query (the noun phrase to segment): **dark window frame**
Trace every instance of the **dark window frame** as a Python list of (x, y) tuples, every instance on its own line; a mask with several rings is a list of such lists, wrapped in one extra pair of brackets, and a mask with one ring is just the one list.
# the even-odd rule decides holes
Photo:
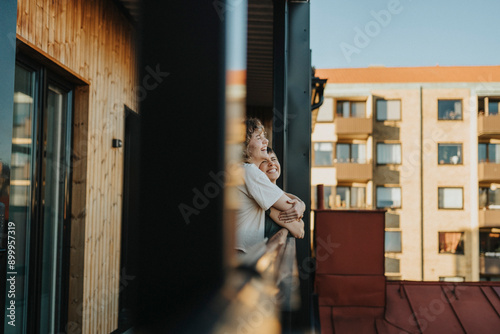
[[(403, 161), (403, 155), (402, 157), (403, 152), (402, 143), (400, 142), (393, 142), (381, 141), (376, 143), (375, 147), (376, 163), (377, 166), (396, 165), (402, 165)], [(399, 145), (400, 155), (400, 162), (391, 162), (383, 163), (379, 162), (379, 158), (378, 149), (379, 145)]]
[[(463, 154), (464, 156), (463, 149), (463, 143), (445, 142), (441, 143), (438, 143), (437, 156), (437, 160), (438, 166), (462, 166), (464, 165), (464, 161)], [(461, 152), (460, 160), (461, 161), (456, 164), (450, 163), (440, 163), (440, 159), (439, 158), (440, 154), (440, 150), (439, 150), (441, 145), (449, 145), (447, 146), (455, 145), (460, 146), (460, 154)]]
[[(402, 209), (403, 207), (403, 196), (402, 189), (401, 185), (379, 185), (375, 187), (375, 205), (377, 209)], [(381, 188), (399, 188), (400, 190), (400, 196), (399, 200), (400, 202), (400, 206), (396, 207), (379, 206), (378, 203), (378, 189)]]
[[(465, 255), (465, 232), (463, 231), (438, 231), (438, 254), (442, 254), (461, 255)], [(440, 239), (440, 235), (444, 233), (460, 233), (461, 235), (460, 239), (457, 245), (457, 251), (453, 252), (444, 250), (442, 250)]]
[[(403, 103), (402, 99), (387, 99), (379, 98), (375, 100), (375, 118), (377, 122), (398, 122), (402, 121), (402, 112), (403, 106), (402, 108)], [(379, 113), (378, 102), (380, 101), (386, 101), (384, 102), (393, 101), (398, 101), (400, 102), (399, 115), (399, 119), (385, 119), (379, 118)]]
[[(364, 119), (362, 118), (367, 118), (367, 110), (366, 106), (367, 104), (367, 100), (361, 100), (341, 99), (336, 99), (335, 102), (335, 108), (334, 119), (336, 118), (359, 118)], [(365, 104), (364, 113), (364, 117), (353, 117), (353, 109), (352, 107), (353, 103), (363, 103)], [(342, 112), (340, 115), (338, 105), (341, 103), (347, 103), (345, 102), (349, 103), (349, 115), (348, 117), (344, 117)]]
[[(463, 121), (464, 119), (464, 106), (463, 99), (461, 98), (445, 98), (441, 99), (438, 99), (437, 102), (437, 117), (438, 121)], [(460, 102), (461, 106), (461, 111), (460, 118), (453, 118), (455, 119), (449, 118), (440, 118), (440, 110), (439, 106), (440, 102), (444, 102), (445, 101), (451, 101)]]
[[(367, 143), (362, 143), (342, 142), (336, 142), (334, 148), (335, 148), (334, 157), (334, 163), (342, 164), (349, 163), (364, 164), (368, 163), (367, 154)], [(365, 162), (353, 162), (352, 159), (353, 145), (364, 145), (365, 147), (365, 156), (364, 158)], [(349, 161), (347, 162), (339, 162), (337, 157), (338, 151), (338, 145), (348, 145), (349, 147)]]
[[(464, 203), (465, 199), (464, 192), (464, 187), (462, 186), (438, 186), (438, 192), (437, 196), (438, 200), (437, 202), (438, 210), (464, 210)], [(462, 191), (462, 200), (461, 207), (459, 208), (450, 208), (440, 207), (439, 202), (439, 193), (440, 189), (461, 189)]]

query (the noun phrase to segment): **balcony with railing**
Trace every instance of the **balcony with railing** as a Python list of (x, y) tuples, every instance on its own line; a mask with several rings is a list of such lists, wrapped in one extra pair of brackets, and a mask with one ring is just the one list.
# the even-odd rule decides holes
[(481, 182), (493, 182), (500, 181), (500, 163), (496, 162), (479, 162), (478, 165), (478, 181)]
[(500, 209), (489, 209), (483, 208), (485, 209), (479, 209), (479, 213), (478, 217), (479, 223), (479, 227), (500, 227)]
[[(197, 319), (193, 319), (192, 326), (186, 329), (185, 333), (197, 332), (224, 333), (283, 333), (291, 328), (291, 314), (300, 307), (300, 295), (298, 285), (298, 268), (296, 259), (295, 238), (289, 236), (288, 230), (283, 228), (267, 241), (267, 239), (256, 245), (237, 260), (237, 264), (229, 274), (225, 285), (220, 294), (213, 299), (213, 303), (202, 312)], [(206, 326), (210, 325), (210, 331)]]
[(336, 161), (333, 164), (336, 169), (337, 181), (356, 182), (367, 182), (373, 178), (373, 172), (372, 163), (347, 162), (343, 163)]
[(480, 256), (480, 274), (483, 275), (500, 275), (500, 253), (485, 253)]
[(482, 138), (495, 138), (500, 139), (500, 114), (493, 115), (489, 114), (490, 115), (480, 114), (478, 117), (478, 136)]
[(366, 139), (372, 134), (373, 130), (373, 122), (372, 118), (362, 117), (346, 117), (348, 118), (341, 117), (337, 117), (335, 121), (335, 129), (336, 135), (343, 138), (362, 139)]

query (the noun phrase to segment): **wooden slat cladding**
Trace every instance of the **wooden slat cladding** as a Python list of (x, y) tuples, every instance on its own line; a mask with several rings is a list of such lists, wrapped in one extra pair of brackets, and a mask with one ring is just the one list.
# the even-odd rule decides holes
[(52, 60), (64, 70), (77, 77), (76, 82), (87, 82), (88, 86), (79, 86), (75, 91), (75, 115), (73, 124), (74, 170), (72, 192), (72, 220), (69, 319), (68, 331), (87, 333), (108, 333), (116, 329), (118, 322), (118, 296), (119, 292), (123, 162), (123, 149), (112, 148), (112, 138), (124, 139), (124, 105), (138, 111), (138, 101), (134, 92), (137, 76), (134, 36), (134, 29), (128, 18), (109, 0), (18, 0), (17, 34), (20, 41), (47, 59)]

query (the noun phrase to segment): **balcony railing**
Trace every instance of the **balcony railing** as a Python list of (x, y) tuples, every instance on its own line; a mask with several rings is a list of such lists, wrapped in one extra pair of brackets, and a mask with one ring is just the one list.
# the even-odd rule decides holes
[(500, 138), (500, 115), (478, 115), (478, 136), (485, 138)]
[(214, 305), (212, 317), (218, 317), (211, 333), (272, 333), (281, 334), (283, 327), (287, 327), (291, 320), (291, 312), (297, 310), (300, 305), (300, 297), (297, 283), (299, 279), (295, 248), (295, 238), (288, 237), (288, 230), (283, 228), (271, 238), (256, 245), (238, 259), (238, 263), (234, 271), (230, 273), (228, 281), (219, 299)]
[(368, 163), (334, 163), (334, 167), (336, 168), (337, 181), (347, 181), (366, 182), (372, 179), (373, 175), (372, 164)]
[(500, 275), (500, 257), (496, 256), (490, 256), (489, 257), (487, 253), (485, 254), (480, 256), (480, 274), (485, 275)]
[(479, 227), (500, 227), (500, 209), (479, 209), (479, 218), (478, 216), (479, 223)]
[(478, 181), (481, 182), (489, 182), (500, 181), (500, 164), (498, 163), (484, 162), (479, 162), (478, 167)]
[(373, 129), (373, 122), (372, 118), (347, 118), (337, 117), (335, 120), (335, 129), (337, 135), (346, 138), (366, 138), (372, 133)]

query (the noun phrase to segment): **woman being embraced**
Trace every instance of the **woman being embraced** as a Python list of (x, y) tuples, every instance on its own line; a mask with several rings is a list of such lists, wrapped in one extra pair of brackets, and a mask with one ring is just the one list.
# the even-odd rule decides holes
[(265, 135), (264, 127), (258, 119), (251, 118), (246, 121), (246, 137), (244, 155), (244, 183), (238, 186), (241, 197), (240, 207), (237, 214), (236, 231), (236, 249), (240, 252), (246, 253), (250, 248), (264, 240), (265, 226), (265, 212), (272, 207), (277, 210), (282, 212), (280, 222), (286, 226), (291, 223), (290, 228), (294, 229), (296, 237), (303, 238), (304, 233), (303, 228), (303, 224), (300, 220), (306, 206), (299, 200), (293, 199), (281, 190), (277, 185), (272, 183), (263, 171), (259, 169), (261, 163), (268, 160), (269, 156), (267, 152), (268, 141)]

